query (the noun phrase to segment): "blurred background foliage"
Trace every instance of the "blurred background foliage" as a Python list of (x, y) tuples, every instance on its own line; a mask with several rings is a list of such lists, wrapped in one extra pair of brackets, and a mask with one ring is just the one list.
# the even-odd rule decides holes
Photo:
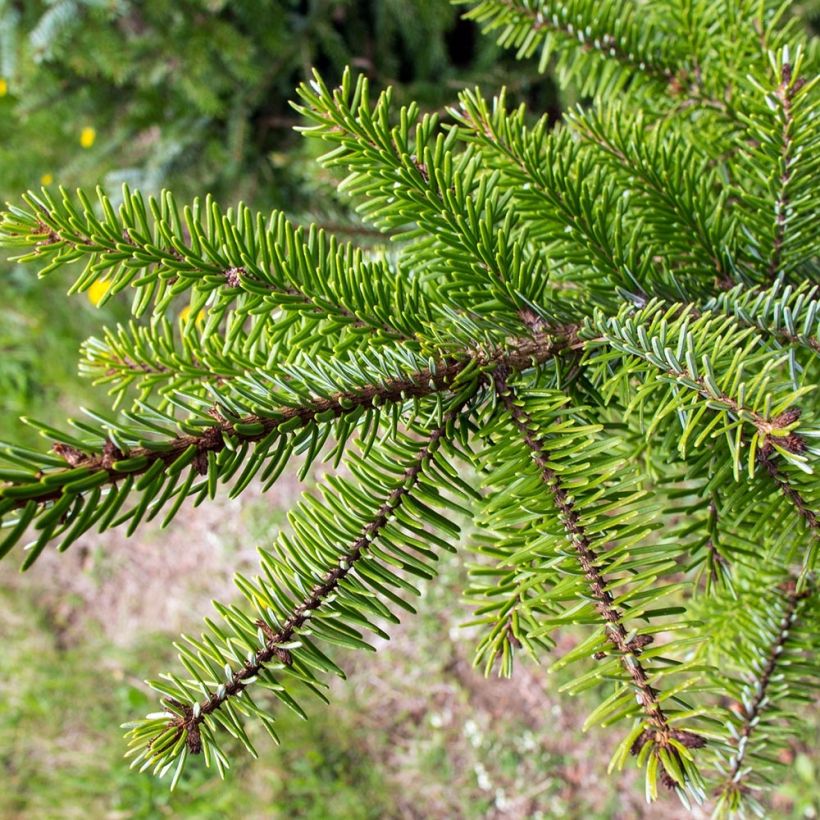
[[(642, 799), (629, 781), (609, 782), (599, 776), (608, 753), (596, 736), (580, 734), (581, 716), (558, 702), (557, 683), (539, 670), (521, 669), (513, 681), (485, 681), (469, 666), (469, 650), (455, 632), (465, 613), (455, 604), (464, 569), (451, 561), (419, 607), (426, 614), (400, 627), (391, 644), (360, 672), (357, 658), (344, 659), (353, 679), (309, 725), (283, 715), (286, 751), (260, 740), (264, 763), (243, 762), (224, 784), (199, 770), (171, 797), (163, 784), (127, 771), (118, 724), (149, 706), (140, 676), (162, 665), (169, 635), (192, 626), (212, 595), (223, 597), (231, 581), (226, 568), (252, 568), (254, 543), (269, 543), (296, 491), (292, 484), (288, 495), (192, 512), (164, 532), (143, 532), (138, 542), (92, 539), (65, 557), (41, 562), (21, 581), (7, 564), (0, 572), (0, 817), (254, 817), (359, 818), (394, 817), (644, 817)], [(503, 53), (443, 0), (0, 0), (0, 199), (14, 203), (26, 189), (59, 185), (116, 188), (123, 182), (152, 194), (169, 187), (181, 198), (212, 192), (226, 205), (242, 200), (263, 211), (275, 208), (355, 234), (358, 225), (312, 159), (310, 147), (292, 129), (299, 122), (289, 104), (295, 86), (317, 65), (331, 84), (348, 63), (369, 76), (376, 88), (395, 85), (397, 97), (443, 113), (463, 86), (507, 87), (512, 100), (557, 119), (574, 94), (559, 95), (549, 77)], [(15, 419), (27, 413), (53, 423), (105, 400), (76, 378), (80, 340), (128, 312), (115, 300), (98, 310), (95, 295), (66, 298), (68, 280), (52, 277), (40, 283), (32, 270), (0, 260), (0, 438), (34, 439)], [(806, 749), (794, 749), (794, 775), (774, 800), (778, 817), (816, 817), (818, 794), (811, 756)], [(103, 690), (87, 690), (103, 662), (111, 684)], [(683, 817), (675, 802), (666, 802), (655, 816)], [(809, 4), (803, 11), (810, 21), (817, 7)]]
[[(169, 187), (182, 199), (211, 192), (225, 205), (241, 200), (262, 210), (278, 208), (349, 229), (348, 216), (310, 156), (311, 149), (292, 129), (299, 122), (289, 103), (295, 87), (316, 65), (331, 83), (348, 63), (371, 78), (376, 88), (395, 84), (399, 100), (417, 100), (426, 110), (443, 110), (465, 85), (510, 86), (514, 99), (526, 100), (537, 110), (560, 111), (552, 82), (504, 54), (445, 0), (65, 0), (0, 0), (0, 200), (14, 202), (23, 191), (41, 186), (92, 187), (98, 184), (115, 193), (123, 182), (150, 194)], [(76, 386), (76, 355), (80, 340), (117, 312), (115, 306), (96, 316), (84, 296), (65, 305), (66, 280), (37, 284), (31, 272), (0, 263), (5, 286), (0, 355), (0, 437), (30, 438), (15, 419), (32, 408), (49, 422), (62, 418), (76, 401), (95, 402), (88, 385)]]

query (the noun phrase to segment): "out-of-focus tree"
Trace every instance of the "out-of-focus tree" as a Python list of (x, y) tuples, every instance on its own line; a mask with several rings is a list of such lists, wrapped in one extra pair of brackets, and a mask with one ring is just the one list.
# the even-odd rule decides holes
[[(481, 82), (499, 85), (501, 71), (498, 48), (474, 29), (447, 0), (274, 0), (184, 0), (172, 3), (161, 0), (55, 0), (44, 2), (0, 0), (0, 189), (4, 194), (52, 182), (71, 186), (104, 180), (108, 188), (120, 180), (151, 192), (167, 186), (182, 194), (207, 190), (223, 198), (251, 201), (293, 209), (312, 203), (313, 187), (304, 183), (304, 166), (290, 152), (297, 118), (289, 103), (293, 89), (314, 66), (331, 78), (349, 64), (368, 74), (377, 86), (396, 84), (398, 96), (438, 109), (453, 101), (459, 88)], [(510, 83), (542, 107), (555, 105), (552, 85), (518, 65)]]

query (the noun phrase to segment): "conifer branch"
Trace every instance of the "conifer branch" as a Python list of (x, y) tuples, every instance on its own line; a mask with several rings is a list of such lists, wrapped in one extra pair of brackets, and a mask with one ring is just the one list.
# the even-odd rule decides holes
[[(53, 445), (50, 452), (0, 445), (0, 557), (30, 532), (23, 570), (53, 541), (61, 552), (88, 532), (175, 516), (186, 499), (214, 498), (221, 483), (236, 498), (255, 480), (265, 493), (298, 454), (302, 479), (321, 457), (344, 469), (304, 494), (253, 578), (235, 575), (245, 603), (220, 605), (201, 633), (175, 643), (180, 669), (149, 681), (163, 708), (127, 726), (131, 765), (177, 782), (191, 754), (224, 773), (223, 729), (252, 754), (251, 719), (276, 738), (274, 710), (254, 694), (260, 691), (302, 715), (302, 692), (324, 699), (325, 676), (344, 674), (322, 645), (373, 650), (366, 633), (378, 635), (422, 594), (414, 579), (434, 579), (440, 549), (454, 552), (462, 517), (474, 520), (469, 597), (480, 633), (475, 663), (508, 675), (521, 652), (537, 662), (555, 646), (554, 632), (569, 624), (589, 631), (552, 663), (553, 671), (584, 664), (561, 688), (575, 695), (613, 685), (587, 716), (584, 728), (631, 723), (612, 757), (610, 773), (635, 756), (650, 802), (664, 783), (687, 803), (706, 799), (702, 760), (718, 766), (718, 808), (757, 807), (753, 793), (779, 764), (771, 754), (800, 723), (779, 705), (809, 697), (818, 637), (803, 590), (812, 585), (820, 538), (816, 380), (820, 334), (817, 265), (818, 78), (810, 78), (811, 46), (772, 4), (630, 3), (620, 0), (470, 0), (472, 18), (523, 58), (533, 57), (585, 105), (559, 123), (465, 90), (449, 124), (386, 89), (371, 102), (369, 80), (346, 71), (335, 89), (317, 73), (299, 88), (300, 131), (326, 144), (320, 163), (346, 175), (338, 185), (372, 229), (340, 225), (339, 233), (396, 240), (389, 253), (371, 240), (360, 248), (322, 232), (239, 206), (223, 211), (209, 198), (179, 207), (170, 192), (151, 199), (126, 190), (116, 206), (106, 195), (30, 194), (0, 216), (0, 244), (48, 273), (78, 265), (72, 292), (132, 293), (132, 321), (85, 343), (80, 371), (109, 389), (117, 416), (88, 411), (65, 430), (25, 420)], [(777, 50), (762, 64), (757, 36)], [(778, 586), (800, 561), (802, 573), (792, 585)], [(743, 712), (725, 712), (725, 701), (743, 701)]]
[(807, 283), (796, 288), (785, 284), (779, 277), (771, 287), (758, 289), (740, 285), (709, 300), (704, 306), (704, 310), (729, 314), (742, 324), (752, 327), (770, 336), (784, 347), (802, 346), (820, 354), (820, 286)]
[[(415, 104), (398, 111), (399, 125), (393, 126), (392, 94), (389, 88), (370, 106), (368, 80), (360, 76), (355, 83), (347, 70), (338, 89), (329, 89), (316, 71), (311, 83), (303, 83), (297, 91), (303, 103), (295, 107), (311, 124), (299, 129), (307, 136), (334, 146), (319, 160), (328, 167), (340, 167), (349, 174), (340, 187), (357, 200), (357, 210), (365, 220), (386, 230), (400, 231), (394, 238), (411, 240), (404, 249), (409, 262), (426, 271), (435, 270), (437, 277), (436, 298), (462, 310), (466, 299), (484, 304), (492, 297), (517, 310), (545, 289), (548, 277), (542, 252), (528, 241), (529, 233), (509, 206), (510, 195), (481, 174), (480, 158), (472, 152), (453, 153), (457, 133), (442, 133), (437, 115), (420, 115)], [(445, 168), (437, 168), (442, 154), (453, 159)]]
[(765, 663), (760, 670), (754, 685), (751, 700), (743, 704), (744, 712), (740, 729), (737, 738), (737, 748), (725, 780), (716, 790), (717, 796), (724, 796), (731, 792), (740, 792), (744, 791), (742, 773), (747, 754), (750, 750), (750, 741), (760, 720), (761, 713), (767, 707), (769, 686), (776, 671), (789, 638), (790, 632), (796, 619), (799, 602), (808, 596), (808, 591), (798, 592), (796, 583), (792, 580), (786, 583), (785, 603), (777, 632), (769, 648)]
[[(51, 469), (17, 475), (0, 486), (0, 515), (16, 509), (23, 509), (25, 523), (42, 514), (49, 516), (50, 528), (45, 529), (35, 549), (26, 560), (26, 567), (35, 559), (58, 523), (49, 512), (49, 502), (62, 504), (90, 493), (98, 500), (101, 487), (124, 482), (129, 489), (137, 477), (145, 476), (154, 480), (172, 471), (176, 475), (189, 464), (193, 473), (210, 476), (210, 456), (245, 445), (270, 447), (272, 439), (313, 424), (327, 424), (384, 404), (401, 403), (452, 390), (470, 388), (473, 393), (493, 369), (502, 365), (516, 372), (539, 366), (576, 342), (574, 327), (552, 335), (542, 334), (510, 340), (504, 347), (480, 348), (461, 356), (439, 361), (421, 369), (322, 397), (309, 398), (300, 402), (230, 421), (212, 408), (207, 430), (181, 435), (159, 443), (140, 445), (124, 451), (109, 439), (100, 450), (91, 451), (65, 441), (56, 441), (53, 452), (68, 463), (68, 469)], [(14, 528), (1, 544), (0, 553), (5, 554), (22, 535), (22, 525)], [(85, 515), (81, 520), (94, 522)]]
[(739, 150), (735, 160), (738, 176), (736, 191), (739, 211), (748, 243), (748, 257), (744, 263), (749, 279), (764, 284), (770, 284), (780, 277), (795, 284), (817, 281), (813, 226), (815, 221), (813, 185), (817, 169), (817, 154), (820, 141), (816, 128), (818, 79), (806, 64), (806, 54), (802, 43), (793, 47), (785, 46), (770, 57), (768, 71), (749, 76), (750, 92), (746, 96), (742, 118), (744, 130), (734, 138)]
[[(408, 326), (393, 326), (403, 315), (398, 306), (413, 306), (413, 313), (425, 312), (416, 292), (379, 260), (365, 260), (360, 251), (313, 227), (306, 229), (294, 227), (281, 213), (275, 212), (266, 220), (242, 205), (224, 215), (210, 199), (180, 211), (173, 197), (165, 191), (159, 203), (124, 189), (123, 204), (117, 214), (105, 194), (97, 192), (105, 216), (100, 220), (88, 199), (79, 191), (79, 209), (64, 190), (60, 202), (44, 190), (40, 197), (30, 193), (24, 198), (31, 211), (12, 209), (0, 221), (0, 245), (30, 250), (18, 257), (22, 261), (44, 263), (41, 276), (83, 257), (91, 260), (73, 287), (83, 291), (100, 279), (110, 284), (103, 303), (129, 284), (153, 295), (158, 313), (164, 311), (173, 297), (187, 290), (219, 297), (210, 306), (210, 313), (222, 314), (239, 300), (245, 313), (265, 302), (319, 321), (332, 321), (360, 333), (377, 331), (387, 339), (400, 342), (414, 336)], [(355, 271), (372, 282), (368, 296), (377, 288), (379, 298), (395, 302), (387, 309), (346, 286), (345, 280)]]
[[(653, 28), (650, 10), (637, 11), (632, 5), (623, 3), (552, 2), (548, 0), (480, 0), (466, 15), (480, 22), (486, 32), (501, 29), (498, 39), (502, 45), (517, 47), (519, 57), (530, 56), (540, 44), (545, 43), (540, 62), (541, 71), (546, 68), (548, 56), (554, 52), (559, 54), (559, 71), (570, 77), (580, 72), (571, 65), (573, 56), (596, 58), (602, 65), (615, 64), (631, 78), (645, 79), (662, 96), (676, 101), (679, 108), (699, 107), (714, 110), (725, 116), (731, 114), (728, 104), (709, 95), (705, 89), (700, 69), (692, 71), (679, 64), (679, 60), (662, 47), (670, 39), (661, 30)], [(612, 77), (601, 71), (606, 87), (612, 89)], [(597, 74), (592, 67), (587, 67), (585, 82)]]
[(781, 153), (780, 161), (781, 169), (778, 188), (774, 204), (775, 223), (771, 254), (768, 269), (770, 279), (774, 280), (779, 272), (785, 236), (789, 203), (789, 186), (792, 174), (793, 150), (793, 126), (794, 122), (792, 107), (794, 95), (805, 84), (801, 78), (793, 82), (791, 65), (786, 61), (781, 67), (780, 81), (775, 94), (782, 112)]
[[(545, 120), (524, 137), (522, 117), (506, 117), (503, 95), (494, 113), (500, 117), (500, 123), (494, 123), (484, 102), (473, 93), (465, 92), (460, 99), (460, 110), (453, 113), (468, 131), (467, 138), (492, 149), (512, 166), (506, 170), (510, 177), (509, 186), (515, 196), (520, 196), (529, 201), (534, 197), (550, 210), (548, 215), (560, 225), (560, 231), (569, 233), (565, 241), (570, 246), (565, 256), (571, 257), (581, 253), (587, 255), (593, 265), (613, 279), (618, 280), (625, 266), (611, 237), (602, 233), (595, 215), (587, 208), (579, 207), (578, 202), (584, 198), (583, 182), (594, 172), (591, 166), (576, 155), (566, 131), (556, 136), (547, 136)], [(560, 260), (560, 249), (553, 246), (551, 256)]]
[[(723, 216), (723, 198), (715, 204), (715, 191), (721, 188), (713, 173), (709, 175), (693, 149), (670, 135), (667, 128), (649, 129), (642, 118), (628, 124), (620, 106), (614, 105), (611, 110), (602, 115), (591, 112), (571, 114), (567, 119), (578, 133), (597, 148), (615, 170), (627, 178), (630, 189), (635, 186), (647, 199), (646, 213), (652, 215), (650, 225), (663, 219), (662, 240), (656, 243), (658, 252), (671, 255), (678, 266), (686, 255), (693, 255), (701, 266), (701, 260), (711, 266), (718, 283), (732, 281), (733, 263), (730, 252), (732, 227)], [(672, 240), (673, 231), (679, 234), (679, 241)]]
[[(562, 485), (561, 478), (550, 465), (551, 455), (537, 433), (525, 410), (518, 406), (514, 391), (507, 382), (503, 368), (498, 368), (493, 376), (496, 394), (533, 457), (543, 482), (548, 489), (567, 535), (576, 553), (579, 564), (587, 580), (590, 592), (595, 601), (595, 608), (605, 622), (605, 635), (620, 657), (621, 665), (629, 676), (650, 727), (639, 739), (635, 753), (646, 743), (651, 741), (657, 746), (676, 756), (678, 752), (668, 743), (671, 738), (692, 749), (705, 745), (703, 738), (689, 732), (672, 728), (658, 698), (659, 692), (651, 685), (649, 677), (640, 659), (641, 647), (652, 641), (651, 637), (638, 634), (630, 638), (623, 624), (623, 615), (617, 608), (607, 586), (607, 581), (599, 567), (600, 559), (594, 550), (569, 493)], [(665, 770), (665, 765), (661, 763), (664, 768), (664, 783), (672, 789), (678, 780)]]
[(810, 533), (810, 537), (815, 540), (820, 539), (820, 526), (817, 512), (811, 508), (809, 504), (800, 492), (788, 479), (782, 475), (770, 452), (760, 451), (760, 461), (764, 466), (768, 475), (783, 495), (792, 503), (798, 514), (804, 521)]
[[(188, 750), (195, 755), (201, 751), (199, 726), (206, 717), (222, 707), (231, 698), (239, 696), (249, 684), (274, 659), (287, 666), (291, 664), (290, 652), (281, 646), (294, 640), (300, 629), (347, 577), (407, 497), (411, 494), (423, 471), (425, 464), (463, 408), (464, 402), (454, 406), (444, 414), (441, 425), (434, 429), (419, 450), (413, 463), (405, 470), (403, 483), (395, 487), (381, 505), (372, 519), (363, 529), (360, 535), (343, 553), (337, 566), (332, 567), (294, 609), (277, 631), (263, 622), (261, 627), (265, 635), (265, 645), (231, 675), (230, 680), (204, 700), (194, 706), (185, 706), (182, 716), (168, 723), (185, 733)], [(175, 735), (167, 741), (167, 746), (174, 747), (180, 735)]]
[[(582, 27), (573, 22), (573, 18), (567, 6), (542, 1), (536, 6), (516, 0), (492, 0), (488, 3), (479, 4), (477, 12), (482, 6), (495, 7), (500, 11), (506, 11), (511, 25), (526, 23), (531, 31), (537, 34), (553, 32), (562, 36), (569, 43), (576, 44), (584, 53), (596, 52), (601, 58), (615, 60), (633, 72), (642, 74), (662, 85), (668, 84), (676, 74), (675, 69), (665, 63), (659, 54), (647, 55), (645, 59), (625, 49), (613, 34), (604, 32), (600, 37), (590, 38)], [(619, 10), (628, 19), (621, 24), (624, 28), (635, 27), (635, 22), (627, 6)], [(471, 16), (479, 16), (476, 11)], [(553, 7), (557, 13), (552, 13)], [(499, 19), (505, 19), (499, 14)]]
[[(720, 333), (732, 333), (738, 345), (745, 341), (750, 356), (754, 354), (755, 338), (749, 339), (749, 330), (727, 329), (725, 319), (698, 313), (698, 309), (687, 306), (661, 307), (657, 301), (635, 311), (622, 311), (621, 315), (630, 319), (629, 323), (621, 323), (620, 318), (606, 318), (599, 312), (592, 324), (597, 337), (592, 342), (591, 347), (603, 345), (646, 362), (662, 382), (673, 380), (684, 391), (691, 392), (693, 401), (701, 401), (707, 407), (729, 415), (740, 423), (744, 422), (754, 428), (756, 446), (766, 455), (773, 450), (799, 461), (806, 449), (805, 440), (794, 430), (801, 416), (801, 409), (794, 404), (776, 416), (758, 409), (759, 401), (744, 400), (751, 392), (751, 385), (760, 382), (761, 376), (757, 375), (741, 388), (728, 375), (739, 370), (737, 359), (730, 371), (716, 371), (716, 361), (706, 353), (698, 357), (699, 350), (706, 350), (708, 342), (717, 340)], [(763, 359), (761, 374), (774, 367), (775, 359)], [(719, 385), (718, 372), (722, 382), (733, 385), (732, 394)], [(647, 332), (645, 323), (654, 319)], [(675, 316), (673, 322), (667, 322), (667, 316)], [(792, 393), (796, 400), (800, 393)]]

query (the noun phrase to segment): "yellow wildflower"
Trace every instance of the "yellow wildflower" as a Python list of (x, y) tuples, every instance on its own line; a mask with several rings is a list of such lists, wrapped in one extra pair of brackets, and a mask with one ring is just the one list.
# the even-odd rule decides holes
[(110, 289), (113, 284), (109, 281), (105, 281), (97, 280), (91, 285), (87, 291), (87, 295), (89, 300), (94, 306), (98, 306)]
[[(191, 314), (191, 305), (186, 305), (188, 306), (183, 307), (179, 314), (179, 319), (183, 325), (187, 323)], [(198, 313), (196, 319), (197, 323), (203, 322), (205, 318), (205, 310), (201, 309)]]
[(5, 97), (8, 92), (8, 83), (6, 79), (0, 77), (0, 97)]
[(54, 180), (52, 173), (46, 173), (41, 176), (40, 182), (43, 186), (47, 186), (52, 184)]
[(86, 149), (90, 149), (94, 144), (96, 137), (96, 131), (93, 127), (87, 126), (82, 129), (80, 136), (80, 146)]

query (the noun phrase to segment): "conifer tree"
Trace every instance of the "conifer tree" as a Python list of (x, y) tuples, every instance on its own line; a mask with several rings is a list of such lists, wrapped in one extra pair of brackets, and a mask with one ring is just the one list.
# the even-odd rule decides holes
[[(503, 52), (488, 38), (479, 38), (476, 25), (459, 19), (458, 11), (445, 0), (388, 0), (354, 3), (349, 0), (180, 0), (172, 4), (162, 0), (49, 0), (0, 0), (0, 193), (6, 199), (44, 179), (76, 186), (129, 183), (151, 193), (170, 186), (180, 195), (207, 190), (220, 197), (264, 202), (267, 207), (313, 207), (314, 163), (296, 153), (301, 143), (291, 129), (296, 119), (287, 101), (312, 64), (337, 78), (347, 64), (359, 66), (379, 88), (400, 81), (400, 94), (437, 109), (451, 102), (457, 89), (471, 82), (501, 82)], [(531, 74), (506, 65), (507, 80), (531, 92), (533, 85), (549, 91), (549, 84), (531, 82)]]
[[(46, 275), (67, 265), (81, 264), (74, 291), (109, 282), (107, 298), (129, 292), (134, 319), (85, 344), (81, 369), (110, 388), (117, 414), (72, 421), (72, 433), (41, 425), (49, 450), (5, 446), (0, 489), (4, 555), (32, 534), (20, 557), (27, 569), (51, 542), (64, 551), (86, 531), (172, 519), (187, 498), (202, 504), (225, 484), (236, 497), (254, 480), (267, 489), (297, 455), (302, 477), (319, 458), (345, 468), (300, 502), (272, 547), (260, 550), (258, 575), (237, 577), (241, 603), (218, 604), (202, 635), (181, 638), (178, 668), (151, 681), (160, 709), (126, 726), (132, 764), (176, 782), (193, 755), (222, 771), (229, 765), (228, 736), (255, 754), (248, 725), (258, 721), (274, 736), (280, 706), (307, 715), (304, 697), (325, 698), (328, 676), (343, 676), (327, 647), (371, 648), (366, 639), (414, 608), (415, 579), (432, 579), (440, 552), (458, 550), (471, 568), (477, 666), (509, 676), (517, 657), (575, 670), (565, 690), (604, 692), (586, 724), (621, 733), (609, 771), (635, 764), (644, 770), (647, 800), (673, 789), (686, 805), (712, 800), (718, 815), (765, 811), (762, 793), (778, 777), (779, 751), (801, 735), (800, 709), (817, 683), (818, 409), (816, 386), (820, 345), (820, 277), (814, 228), (818, 150), (816, 52), (784, 7), (767, 2), (481, 0), (466, 12), (523, 58), (536, 54), (589, 100), (556, 125), (473, 90), (463, 93), (447, 119), (394, 103), (390, 89), (371, 99), (366, 79), (346, 73), (339, 88), (329, 88), (318, 74), (298, 91), (304, 134), (328, 149), (320, 162), (347, 175), (340, 185), (365, 221), (392, 238), (392, 250), (363, 250), (317, 228), (294, 227), (283, 214), (221, 208), (209, 197), (181, 207), (169, 192), (154, 201), (126, 189), (120, 196), (33, 192), (4, 212), (2, 243)], [(582, 637), (559, 655), (554, 635), (564, 629)], [(476, 525), (465, 544), (458, 537), (464, 519)]]

